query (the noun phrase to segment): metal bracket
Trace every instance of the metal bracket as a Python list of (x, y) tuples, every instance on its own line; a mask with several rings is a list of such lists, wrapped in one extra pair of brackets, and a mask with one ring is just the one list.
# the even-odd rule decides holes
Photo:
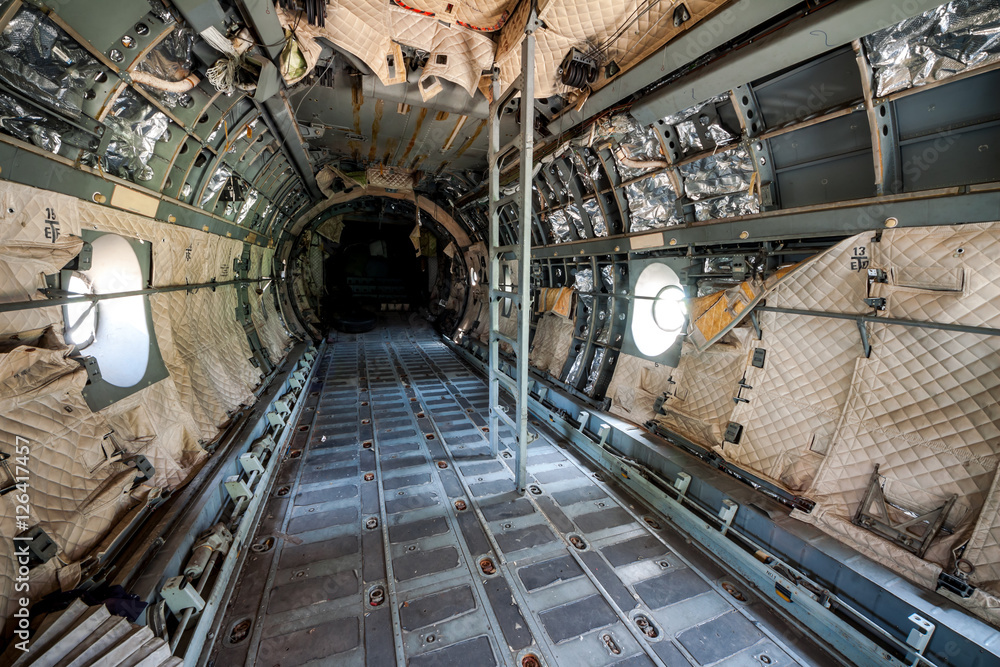
[(253, 452), (247, 452), (239, 456), (239, 461), (242, 468), (247, 474), (251, 474), (255, 472), (260, 473), (264, 473), (264, 467), (257, 455)]
[(229, 477), (225, 480), (224, 485), (231, 498), (238, 507), (243, 498), (250, 499), (254, 495), (247, 485), (246, 481), (242, 479), (239, 475), (234, 475)]
[[(735, 444), (739, 444), (743, 431), (743, 427), (741, 424), (734, 422), (729, 422), (724, 433), (724, 442), (729, 442)], [(741, 399), (745, 402), (750, 402), (745, 399)]]
[(864, 352), (866, 358), (870, 358), (872, 348), (868, 333), (866, 321), (860, 317), (856, 320), (859, 331)]
[(734, 519), (739, 508), (738, 504), (728, 499), (724, 499), (718, 515), (723, 525), (719, 528), (724, 536), (726, 534)]
[(4, 471), (5, 479), (0, 480), (0, 496), (4, 495), (16, 489), (17, 487), (16, 477), (10, 467), (8, 461), (10, 455), (0, 451), (0, 469)]
[(136, 454), (126, 458), (121, 461), (128, 466), (136, 469), (137, 474), (132, 484), (137, 485), (142, 482), (153, 478), (155, 474), (155, 468), (143, 454)]
[(977, 588), (972, 585), (964, 578), (956, 574), (950, 574), (942, 571), (939, 576), (937, 584), (937, 590), (943, 589), (961, 598), (970, 598)]
[(893, 102), (883, 100), (874, 106), (871, 118), (875, 121), (878, 144), (876, 148), (881, 168), (881, 177), (878, 189), (878, 194), (896, 194), (902, 192), (902, 180), (900, 152), (895, 117), (895, 106)]
[(882, 297), (869, 297), (864, 300), (867, 306), (874, 309), (878, 311), (885, 311), (887, 307), (887, 302), (886, 298)]
[(666, 124), (662, 118), (652, 125), (658, 136), (665, 156), (670, 164), (674, 164), (682, 159), (680, 138), (675, 126)]
[(532, 7), (525, 25), (524, 33), (529, 36), (541, 27), (541, 22), (538, 17), (536, 1), (532, 0)]
[(96, 358), (91, 356), (87, 356), (77, 360), (83, 365), (87, 372), (87, 380), (88, 384), (100, 381), (102, 377), (98, 362)]
[[(942, 527), (958, 496), (952, 495), (942, 506), (919, 515), (899, 507), (898, 511), (912, 517), (905, 521), (899, 522), (893, 521), (883, 490), (879, 468), (879, 464), (875, 464), (866, 493), (852, 519), (852, 523), (862, 527), (898, 545), (922, 558)], [(913, 532), (912, 528), (926, 525), (922, 533)]]
[(746, 147), (753, 160), (759, 184), (761, 212), (778, 208), (778, 196), (773, 161), (768, 140), (759, 138), (766, 130), (762, 112), (750, 83), (735, 87), (730, 93), (735, 108), (743, 123), (746, 135)]
[(873, 283), (888, 283), (888, 278), (887, 273), (885, 270), (874, 268), (868, 268), (867, 271), (869, 286)]
[(674, 487), (678, 494), (678, 499), (685, 497), (691, 481), (691, 476), (684, 472), (679, 472), (673, 484)]
[(923, 654), (936, 628), (935, 624), (927, 620), (918, 614), (913, 612), (908, 618), (915, 626), (910, 631), (907, 636), (906, 643), (915, 650), (915, 659), (912, 665), (917, 665), (921, 662), (920, 658)]
[(179, 617), (186, 609), (192, 609), (198, 613), (205, 608), (205, 602), (194, 586), (188, 580), (184, 575), (178, 575), (167, 580), (160, 592), (168, 607), (172, 613)]
[(753, 326), (758, 340), (762, 340), (762, 330), (756, 310), (750, 312), (749, 318)]
[(47, 534), (39, 524), (31, 527), (14, 537), (15, 542), (20, 542), (25, 543), (30, 555), (31, 559), (39, 563), (44, 563), (56, 556), (59, 550), (58, 546)]

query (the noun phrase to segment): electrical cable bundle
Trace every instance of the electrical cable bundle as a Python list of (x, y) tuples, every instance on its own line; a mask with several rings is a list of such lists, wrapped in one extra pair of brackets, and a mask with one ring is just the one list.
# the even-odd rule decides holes
[(278, 0), (278, 3), (283, 9), (291, 11), (304, 11), (309, 24), (322, 27), (325, 26), (326, 5), (325, 0)]

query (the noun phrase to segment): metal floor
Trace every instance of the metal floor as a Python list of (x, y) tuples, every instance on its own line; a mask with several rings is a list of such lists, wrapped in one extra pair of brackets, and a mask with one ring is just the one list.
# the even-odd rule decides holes
[(530, 491), (522, 498), (513, 493), (512, 451), (491, 458), (486, 437), (487, 385), (430, 331), (385, 325), (370, 334), (340, 337), (320, 363), (290, 455), (286, 458), (212, 650), (209, 665), (408, 665), (423, 667), (666, 665), (832, 665), (832, 660), (682, 538), (618, 492), (544, 433), (529, 446)]

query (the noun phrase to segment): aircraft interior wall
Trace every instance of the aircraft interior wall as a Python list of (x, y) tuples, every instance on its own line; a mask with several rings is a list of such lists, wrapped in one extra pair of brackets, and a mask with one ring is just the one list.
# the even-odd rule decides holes
[(488, 2), (337, 0), (0, 0), (0, 646), (3, 665), (413, 664), (592, 665), (881, 664), (1000, 665), (1000, 95), (1000, 7), (995, 0), (767, 0), (492, 0)]

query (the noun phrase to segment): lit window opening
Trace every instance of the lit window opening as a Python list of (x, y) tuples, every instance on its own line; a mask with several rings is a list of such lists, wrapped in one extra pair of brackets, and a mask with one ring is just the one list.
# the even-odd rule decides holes
[(676, 341), (685, 326), (687, 315), (684, 290), (675, 272), (664, 264), (650, 264), (640, 274), (636, 283), (632, 308), (631, 334), (636, 347), (641, 354), (648, 357), (658, 357), (667, 351)]
[[(65, 318), (66, 322), (65, 339), (79, 350), (84, 349), (94, 342), (97, 324), (98, 302), (77, 302), (67, 304)], [(69, 280), (66, 290), (72, 295), (89, 295), (94, 294), (94, 289), (88, 277), (79, 271), (74, 271)]]

